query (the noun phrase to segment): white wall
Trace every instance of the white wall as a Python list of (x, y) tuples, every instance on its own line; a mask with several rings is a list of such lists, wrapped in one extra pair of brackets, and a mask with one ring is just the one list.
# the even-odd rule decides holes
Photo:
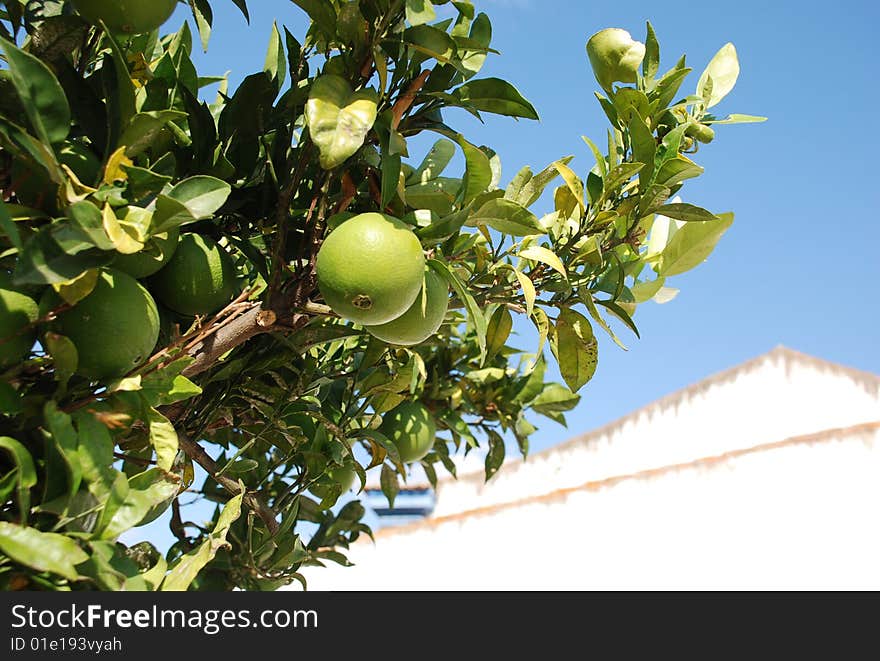
[(483, 515), (466, 515), (396, 531), (381, 531), (376, 544), (358, 543), (349, 554), (356, 567), (312, 568), (306, 574), (311, 589), (493, 589), (698, 588), (880, 588), (880, 527), (877, 516), (880, 491), (880, 430), (876, 425), (815, 442), (756, 452), (709, 466), (668, 471), (650, 479), (628, 479), (597, 491), (579, 490), (555, 500), (499, 509)]
[(746, 369), (733, 371), (705, 388), (681, 398), (670, 396), (624, 419), (624, 424), (613, 424), (601, 431), (534, 455), (525, 462), (510, 462), (486, 485), (481, 471), (469, 476), (460, 474), (458, 480), (444, 480), (438, 485), (435, 517), (546, 493), (559, 488), (578, 486), (589, 481), (692, 460), (701, 457), (827, 429), (880, 420), (880, 380), (875, 377), (860, 379), (829, 364), (780, 348), (746, 365)]

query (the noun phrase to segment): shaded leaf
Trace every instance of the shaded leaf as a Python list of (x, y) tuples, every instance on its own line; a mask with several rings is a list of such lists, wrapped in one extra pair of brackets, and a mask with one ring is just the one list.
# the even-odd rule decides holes
[(514, 86), (503, 80), (496, 78), (486, 78), (484, 79), (472, 80), (455, 89), (453, 93), (461, 102), (483, 111), (497, 114), (536, 120), (540, 119), (537, 112), (530, 102), (526, 100)]
[(201, 570), (213, 559), (220, 548), (228, 545), (226, 538), (232, 524), (240, 517), (243, 497), (243, 492), (229, 499), (224, 507), (213, 530), (206, 540), (195, 549), (184, 555), (174, 564), (162, 583), (161, 591), (186, 591)]
[(54, 573), (70, 580), (76, 580), (79, 576), (75, 566), (86, 561), (90, 558), (74, 539), (65, 535), (39, 531), (33, 528), (0, 521), (0, 550), (15, 561), (39, 571), (46, 571)]

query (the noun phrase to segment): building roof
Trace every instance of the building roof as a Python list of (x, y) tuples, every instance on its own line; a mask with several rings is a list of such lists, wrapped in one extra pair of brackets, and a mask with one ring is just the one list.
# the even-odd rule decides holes
[[(810, 366), (829, 373), (847, 377), (870, 393), (880, 395), (880, 375), (846, 366), (819, 358), (779, 345), (772, 350), (740, 364), (709, 376), (691, 385), (675, 391), (606, 424), (530, 455), (531, 458), (551, 455), (572, 447), (585, 445), (606, 436), (634, 421), (662, 410), (675, 407), (714, 386), (733, 381), (742, 375), (758, 368), (767, 363), (779, 362), (783, 364), (787, 371), (794, 364)], [(469, 473), (461, 474), (457, 477), (445, 476), (439, 479), (437, 483), (472, 481), (482, 482), (485, 478), (482, 471), (474, 471)], [(508, 463), (508, 468), (525, 462), (521, 458)]]
[(730, 451), (693, 460), (590, 481), (576, 486), (558, 489), (538, 495), (471, 509), (442, 516), (427, 518), (401, 526), (380, 529), (374, 533), (375, 537), (388, 537), (436, 527), (450, 522), (488, 515), (501, 511), (536, 503), (561, 502), (574, 492), (595, 491), (612, 487), (629, 480), (648, 480), (677, 472), (710, 468), (746, 456), (801, 445), (813, 445), (850, 439), (880, 432), (880, 420), (841, 428), (830, 429)]

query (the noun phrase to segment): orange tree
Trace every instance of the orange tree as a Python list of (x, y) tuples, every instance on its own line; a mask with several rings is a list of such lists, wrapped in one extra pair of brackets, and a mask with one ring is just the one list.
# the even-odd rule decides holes
[[(409, 463), (417, 463), (433, 483), (439, 466), (454, 474), (453, 452), (484, 446), (487, 480), (503, 465), (506, 433), (526, 456), (535, 414), (563, 423), (598, 364), (596, 332), (613, 335), (611, 317), (637, 333), (632, 317), (637, 304), (669, 296), (666, 280), (703, 262), (733, 220), (676, 198), (684, 182), (703, 173), (692, 157), (719, 124), (760, 119), (737, 114), (721, 119), (710, 110), (731, 90), (738, 74), (736, 52), (729, 44), (712, 59), (690, 96), (678, 91), (690, 70), (683, 58), (661, 73), (658, 40), (649, 24), (644, 44), (618, 28), (597, 32), (586, 45), (610, 127), (600, 144), (584, 139), (593, 166), (578, 174), (565, 156), (538, 171), (523, 166), (503, 188), (499, 156), (446, 122), (448, 108), (534, 120), (539, 114), (510, 82), (479, 74), (491, 50), (491, 20), (466, 0), (293, 0), (311, 19), (302, 40), (273, 25), (264, 67), (231, 89), (224, 78), (199, 75), (191, 59), (194, 35), (187, 21), (175, 32), (161, 30), (175, 2), (131, 3), (6, 0), (0, 3), (0, 240), (0, 583), (6, 589), (270, 589), (301, 578), (301, 567), (345, 560), (344, 549), (367, 529), (359, 499), (333, 507), (344, 491), (361, 489), (371, 468), (392, 502)], [(168, 511), (175, 544), (163, 555), (147, 541), (132, 543), (134, 531)], [(515, 315), (535, 325), (539, 341), (528, 355), (507, 345)], [(209, 0), (189, 0), (196, 35), (207, 48), (213, 16)], [(212, 522), (190, 523), (186, 505), (196, 499), (217, 503)], [(429, 131), (439, 138), (424, 158), (411, 160), (408, 140)], [(564, 384), (545, 381), (545, 353), (557, 362)], [(539, 216), (531, 209), (552, 184), (552, 211)], [(202, 88), (219, 83), (217, 99), (203, 100)], [(458, 151), (464, 156), (458, 172), (447, 169)], [(234, 0), (246, 18), (246, 0)]]

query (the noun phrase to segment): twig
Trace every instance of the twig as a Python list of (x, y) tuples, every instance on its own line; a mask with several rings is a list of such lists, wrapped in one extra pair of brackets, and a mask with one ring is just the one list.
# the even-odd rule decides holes
[[(218, 474), (221, 468), (205, 451), (198, 443), (191, 440), (183, 432), (178, 431), (179, 446), (187, 456), (197, 463), (219, 484), (231, 494), (238, 495), (241, 491), (239, 482), (225, 476)], [(263, 522), (272, 535), (277, 533), (279, 525), (275, 511), (268, 506), (259, 493), (244, 491), (243, 501), (247, 507), (253, 511)]]
[(394, 104), (392, 108), (392, 120), (391, 127), (395, 130), (397, 129), (403, 116), (409, 109), (412, 105), (418, 93), (424, 85), (431, 73), (431, 69), (426, 69), (413, 81), (404, 93)]

